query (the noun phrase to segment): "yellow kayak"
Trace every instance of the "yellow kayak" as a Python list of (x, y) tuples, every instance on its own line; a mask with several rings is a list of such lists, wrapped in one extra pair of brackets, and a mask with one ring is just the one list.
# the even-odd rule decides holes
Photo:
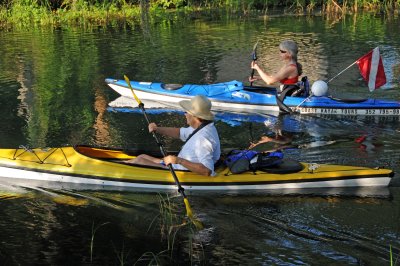
[[(89, 187), (110, 189), (134, 188), (140, 190), (176, 190), (176, 185), (169, 170), (137, 165), (125, 164), (125, 160), (134, 158), (135, 154), (118, 149), (103, 148), (80, 145), (81, 146), (40, 149), (29, 149), (25, 148), (13, 149), (0, 149), (0, 178), (16, 180), (20, 182), (38, 181), (42, 184), (72, 184), (76, 188), (85, 188)], [(338, 165), (315, 164), (294, 162), (293, 160), (287, 160), (283, 162), (281, 171), (264, 172), (266, 171), (247, 172), (239, 174), (232, 174), (227, 167), (221, 165), (216, 168), (216, 176), (203, 176), (187, 171), (175, 170), (176, 174), (181, 184), (186, 190), (217, 191), (251, 191), (320, 188), (363, 187), (387, 187), (394, 174), (393, 171), (388, 169)], [(290, 170), (285, 171), (285, 164)], [(293, 171), (293, 165), (298, 169)]]

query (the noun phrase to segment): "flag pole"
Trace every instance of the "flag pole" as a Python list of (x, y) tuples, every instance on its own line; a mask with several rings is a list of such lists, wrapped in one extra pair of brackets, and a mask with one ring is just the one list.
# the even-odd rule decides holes
[(331, 78), (331, 79), (326, 82), (328, 83), (332, 81), (332, 80), (336, 78), (351, 67), (359, 61), (357, 60), (350, 65), (340, 72), (335, 76)]

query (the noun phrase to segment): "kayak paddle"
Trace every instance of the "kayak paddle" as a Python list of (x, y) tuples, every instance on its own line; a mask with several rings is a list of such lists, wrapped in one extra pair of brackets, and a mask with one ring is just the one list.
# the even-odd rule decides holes
[[(195, 219), (191, 208), (187, 197), (184, 191), (184, 189), (181, 185), (173, 167), (172, 164), (169, 164), (168, 167), (171, 173), (178, 188), (178, 192), (181, 194), (184, 199), (186, 210), (187, 215), (196, 227), (199, 230), (204, 228), (204, 227), (200, 221)], [(141, 109), (148, 124), (150, 124), (150, 121), (145, 110), (144, 105), (135, 93), (130, 83), (130, 82), (129, 78), (125, 75), (124, 74), (124, 78), (134, 97), (138, 104), (138, 107)], [(160, 149), (161, 153), (163, 157), (167, 156), (167, 153), (166, 153), (162, 144), (154, 131), (153, 130), (152, 134), (154, 138)]]
[[(257, 51), (258, 39), (257, 41), (253, 48), (252, 56), (252, 60), (254, 63), (257, 59)], [(255, 71), (255, 70), (253, 67), (251, 74), (251, 79), (253, 78)], [(252, 87), (253, 83), (252, 81), (250, 84), (250, 87)]]

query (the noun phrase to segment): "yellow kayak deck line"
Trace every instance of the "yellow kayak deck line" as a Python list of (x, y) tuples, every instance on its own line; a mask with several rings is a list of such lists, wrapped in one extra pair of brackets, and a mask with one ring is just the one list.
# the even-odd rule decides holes
[[(158, 188), (174, 188), (175, 182), (169, 170), (159, 168), (128, 164), (123, 162), (136, 157), (118, 149), (104, 148), (85, 146), (72, 146), (41, 149), (28, 149), (24, 148), (14, 149), (0, 149), (0, 176), (23, 179), (36, 179), (60, 182), (71, 182), (75, 183), (141, 187)], [(241, 189), (260, 189), (321, 187), (378, 186), (387, 186), (394, 174), (392, 170), (388, 169), (338, 165), (301, 163), (304, 169), (295, 173), (279, 174), (260, 171), (237, 174), (232, 174), (226, 166), (220, 166), (216, 168), (216, 176), (202, 176), (189, 171), (175, 170), (176, 174), (182, 186), (191, 189), (209, 190), (228, 189), (236, 190)]]

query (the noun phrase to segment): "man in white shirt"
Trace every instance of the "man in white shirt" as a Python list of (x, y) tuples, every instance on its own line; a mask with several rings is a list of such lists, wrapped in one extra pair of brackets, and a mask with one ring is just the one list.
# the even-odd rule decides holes
[(172, 164), (174, 169), (179, 170), (188, 170), (205, 176), (215, 175), (214, 169), (214, 165), (219, 158), (221, 153), (220, 148), (220, 142), (218, 134), (213, 122), (214, 116), (211, 112), (211, 101), (203, 95), (198, 95), (189, 100), (184, 100), (178, 103), (186, 111), (185, 116), (189, 127), (185, 128), (160, 127), (153, 123), (149, 123), (149, 133), (154, 132), (174, 138), (178, 138), (186, 142), (177, 156), (170, 155), (161, 159), (144, 154), (140, 155), (134, 159), (127, 162), (132, 163), (166, 168), (165, 165)]

